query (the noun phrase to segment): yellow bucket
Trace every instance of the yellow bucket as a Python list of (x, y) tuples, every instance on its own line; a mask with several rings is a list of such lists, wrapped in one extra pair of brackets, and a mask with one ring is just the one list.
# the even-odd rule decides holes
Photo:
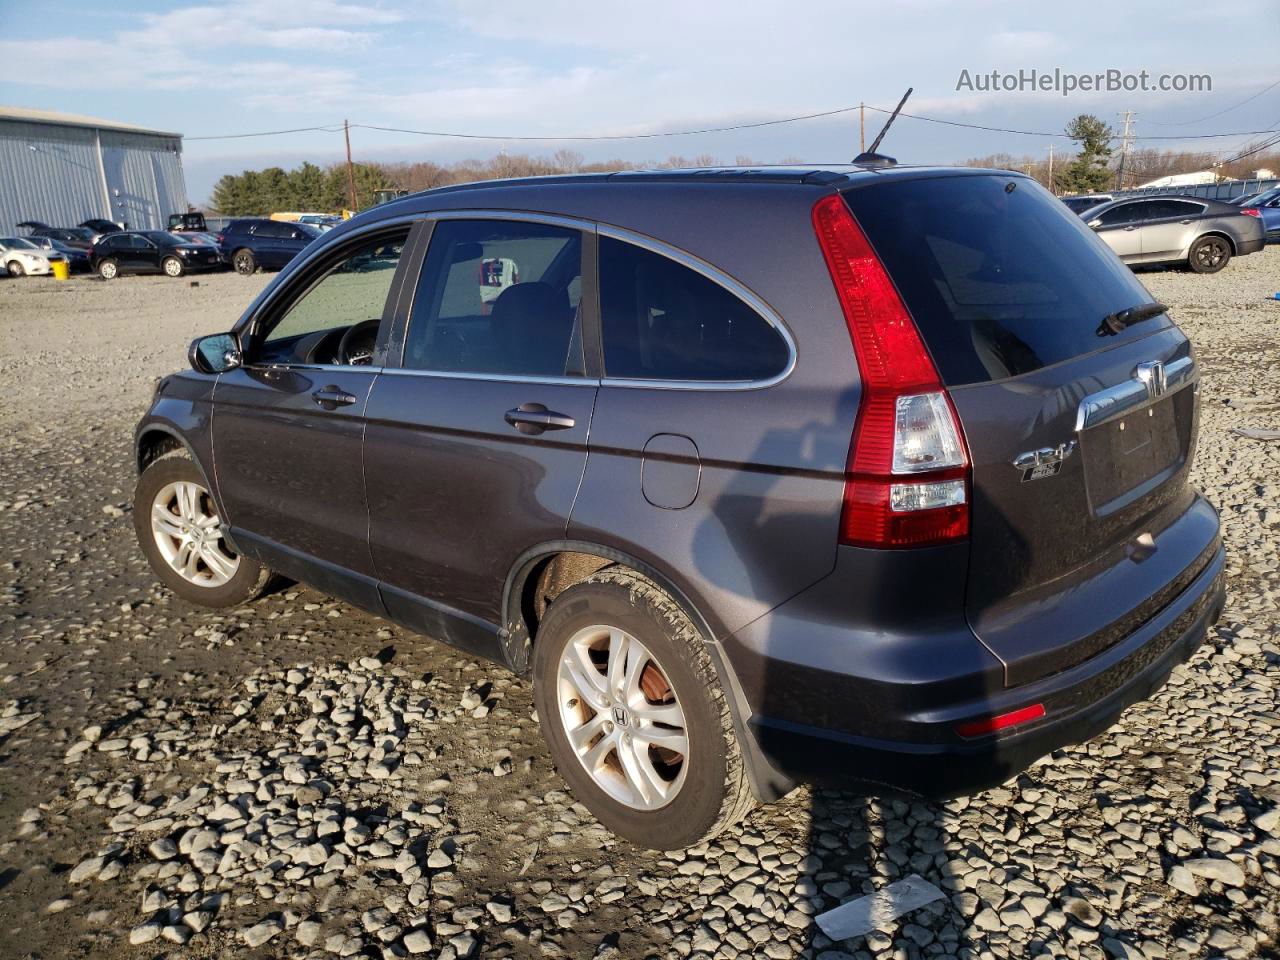
[(53, 275), (56, 280), (68, 280), (70, 277), (70, 267), (68, 262), (64, 260), (51, 261), (51, 266)]

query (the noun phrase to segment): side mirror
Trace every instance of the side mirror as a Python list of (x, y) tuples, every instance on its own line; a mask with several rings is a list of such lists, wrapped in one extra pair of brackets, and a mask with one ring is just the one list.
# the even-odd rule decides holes
[(241, 367), (242, 357), (236, 337), (230, 333), (204, 336), (193, 340), (189, 348), (188, 358), (192, 368), (199, 372), (209, 374), (220, 374)]
[(1091, 228), (1095, 229), (1099, 228), (1102, 224), (1101, 218), (1096, 218), (1096, 219), (1089, 221), (1087, 225)]

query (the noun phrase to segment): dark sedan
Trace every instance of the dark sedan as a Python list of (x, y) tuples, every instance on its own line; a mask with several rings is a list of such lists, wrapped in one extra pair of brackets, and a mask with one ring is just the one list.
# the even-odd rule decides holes
[(219, 250), (207, 244), (186, 242), (182, 237), (163, 231), (120, 232), (107, 235), (96, 243), (90, 253), (91, 266), (103, 279), (110, 280), (124, 273), (160, 273), (177, 278), (189, 271), (216, 269), (223, 265)]
[(33, 234), (25, 239), (42, 250), (48, 256), (55, 256), (60, 255), (67, 260), (72, 272), (85, 271), (90, 270), (89, 253), (85, 246), (76, 246), (47, 235)]

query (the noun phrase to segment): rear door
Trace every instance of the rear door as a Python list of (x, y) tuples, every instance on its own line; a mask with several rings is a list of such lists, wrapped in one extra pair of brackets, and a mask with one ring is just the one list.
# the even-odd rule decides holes
[(569, 224), (495, 216), (491, 219), (445, 219), (435, 223), (415, 290), (403, 300), (402, 356), (391, 356), (369, 399), (364, 459), (370, 509), (368, 535), (387, 611), (401, 621), (467, 649), (494, 657), (504, 581), (522, 552), (544, 542), (562, 539), (583, 473), (598, 381), (585, 375), (582, 344), (583, 310), (594, 310), (594, 297), (583, 295), (585, 257), (592, 257), (595, 233)]
[(1029, 179), (991, 175), (889, 183), (846, 192), (850, 205), (893, 277), (934, 358), (959, 415), (972, 458), (971, 564), (966, 603), (971, 628), (1005, 664), (1007, 682), (1017, 684), (1067, 668), (1119, 640), (1163, 605), (1207, 562), (1216, 538), (1216, 516), (1186, 482), (1196, 434), (1196, 372), (1189, 342), (1163, 313), (1115, 332), (1102, 321), (1107, 315), (1153, 300), (1136, 278), (1092, 237), (1085, 226)]
[(1145, 205), (1144, 218), (1141, 224), (1141, 236), (1144, 259), (1162, 260), (1175, 258), (1186, 251), (1202, 225), (1198, 219), (1204, 215), (1205, 204), (1173, 199), (1151, 200)]

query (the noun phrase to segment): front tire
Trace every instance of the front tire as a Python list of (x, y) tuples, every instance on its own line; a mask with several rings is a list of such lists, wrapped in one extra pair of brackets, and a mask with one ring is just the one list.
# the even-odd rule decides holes
[(173, 278), (180, 278), (186, 270), (181, 260), (175, 257), (166, 257), (162, 263), (162, 269), (166, 276)]
[(1227, 240), (1218, 236), (1208, 236), (1200, 238), (1193, 243), (1189, 252), (1188, 265), (1192, 271), (1203, 274), (1216, 273), (1225, 267), (1231, 258), (1231, 248)]
[(21, 263), (16, 260), (12, 260), (7, 265), (7, 272), (12, 277), (21, 277), (25, 275), (25, 269)]
[(157, 577), (177, 595), (191, 603), (217, 608), (239, 605), (260, 595), (270, 577), (270, 570), (255, 561), (232, 550), (224, 538), (216, 506), (198, 467), (182, 450), (153, 461), (141, 474), (135, 488), (133, 516), (138, 542)]
[(243, 276), (249, 276), (253, 274), (257, 267), (255, 256), (251, 250), (247, 249), (240, 249), (233, 254), (232, 261), (233, 266), (236, 272)]
[(105, 280), (111, 280), (116, 278), (119, 274), (118, 264), (113, 259), (105, 259), (100, 262), (98, 266), (98, 272), (101, 278)]
[(640, 846), (662, 850), (685, 848), (711, 838), (746, 815), (753, 803), (729, 708), (703, 639), (680, 607), (650, 580), (624, 568), (606, 568), (557, 596), (538, 629), (533, 659), (533, 683), (538, 714), (555, 766), (577, 797), (610, 831)]

